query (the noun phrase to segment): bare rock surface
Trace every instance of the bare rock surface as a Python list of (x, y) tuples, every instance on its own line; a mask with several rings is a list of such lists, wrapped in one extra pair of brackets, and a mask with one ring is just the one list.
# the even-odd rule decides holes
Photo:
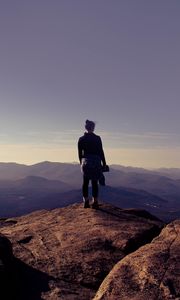
[(154, 237), (158, 235), (164, 225), (162, 222), (143, 211), (135, 210), (123, 210), (104, 203), (99, 210), (94, 210), (90, 208), (84, 209), (81, 204), (76, 204), (71, 206), (50, 211), (43, 210), (32, 213), (28, 215), (4, 221), (1, 225), (0, 231), (9, 238), (12, 243), (15, 258), (14, 266), (18, 279), (21, 284), (12, 299), (38, 300), (43, 299), (54, 300), (58, 299), (73, 300), (77, 299), (88, 300), (93, 298), (101, 283), (116, 263), (122, 259), (128, 254), (150, 241)]
[(150, 243), (142, 247), (138, 250), (122, 259), (121, 261), (117, 263), (103, 282), (93, 300), (113, 300), (117, 299), (126, 300), (168, 300), (172, 299), (176, 300), (180, 300), (180, 220), (176, 220), (168, 225), (162, 230), (161, 234)]

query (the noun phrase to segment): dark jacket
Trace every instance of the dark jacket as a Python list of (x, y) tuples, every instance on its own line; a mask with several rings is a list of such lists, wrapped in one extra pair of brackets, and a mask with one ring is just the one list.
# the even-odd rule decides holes
[(106, 162), (102, 145), (101, 137), (93, 133), (86, 133), (85, 131), (84, 135), (79, 138), (78, 145), (78, 152), (80, 164), (82, 162), (82, 158), (85, 158), (89, 156), (87, 155), (94, 155), (99, 156), (102, 162), (103, 166), (107, 165), (106, 164)]

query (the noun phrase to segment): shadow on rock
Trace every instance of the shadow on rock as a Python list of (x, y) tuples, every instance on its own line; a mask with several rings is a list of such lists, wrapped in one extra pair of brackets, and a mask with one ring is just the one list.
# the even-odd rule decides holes
[(42, 300), (41, 295), (44, 292), (46, 292), (50, 290), (49, 286), (49, 282), (50, 280), (54, 280), (55, 279), (47, 274), (35, 269), (16, 258), (14, 258), (13, 265), (14, 266), (11, 266), (9, 270), (6, 270), (6, 281), (3, 287), (4, 291), (3, 292), (4, 296), (3, 300)]
[(122, 219), (122, 213), (128, 217), (128, 215), (131, 215), (144, 218), (145, 219), (149, 220), (162, 222), (161, 220), (147, 211), (143, 209), (130, 209), (132, 208), (123, 209), (119, 208), (114, 206), (115, 207), (110, 207), (110, 206), (106, 204), (106, 207), (105, 205), (102, 209), (101, 204), (99, 210), (103, 212), (112, 216), (117, 217)]

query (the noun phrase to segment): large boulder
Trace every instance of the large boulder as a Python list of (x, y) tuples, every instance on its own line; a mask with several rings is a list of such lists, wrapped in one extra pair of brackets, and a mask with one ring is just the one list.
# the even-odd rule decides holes
[(149, 244), (142, 247), (138, 250), (122, 259), (121, 261), (117, 263), (103, 282), (93, 300), (114, 300), (118, 299), (125, 300), (168, 300), (172, 299), (176, 300), (180, 300), (180, 220), (178, 220), (173, 222), (163, 229), (162, 233)]
[(11, 295), (11, 290), (14, 286), (13, 281), (14, 281), (13, 274), (13, 258), (12, 245), (8, 238), (5, 236), (1, 234), (0, 235), (0, 288), (0, 299), (7, 300), (11, 299), (12, 293)]
[(1, 232), (7, 236), (12, 241), (14, 254), (18, 260), (16, 266), (19, 271), (19, 277), (23, 282), (24, 289), (21, 298), (33, 300), (39, 298), (51, 300), (62, 299), (69, 300), (82, 299), (87, 300), (93, 298), (102, 281), (112, 269), (115, 264), (137, 248), (151, 241), (153, 237), (157, 236), (164, 225), (162, 222), (143, 211), (133, 210), (124, 210), (105, 204), (101, 205), (99, 210), (88, 209), (84, 209), (82, 205), (76, 204), (65, 208), (57, 209), (50, 211), (39, 211), (17, 218), (7, 226), (1, 228)]
[(0, 233), (0, 267), (1, 269), (5, 267), (12, 259), (13, 258), (12, 245), (10, 241), (7, 237)]

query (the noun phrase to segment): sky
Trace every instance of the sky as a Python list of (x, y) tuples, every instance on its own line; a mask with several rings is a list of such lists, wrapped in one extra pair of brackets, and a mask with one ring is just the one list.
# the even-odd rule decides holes
[(100, 135), (102, 139), (107, 163), (151, 168), (166, 167), (180, 167), (180, 124), (179, 120), (180, 98), (180, 0), (174, 0), (50, 0), (0, 0), (0, 161), (31, 164), (46, 160), (64, 162), (78, 162), (77, 143), (79, 136), (83, 135), (85, 119), (96, 121), (96, 134)]

